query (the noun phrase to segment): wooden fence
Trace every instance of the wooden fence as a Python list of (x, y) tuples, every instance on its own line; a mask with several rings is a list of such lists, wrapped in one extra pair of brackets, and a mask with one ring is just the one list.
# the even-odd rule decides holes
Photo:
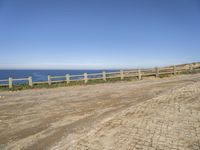
[(48, 84), (49, 86), (53, 84), (54, 83), (58, 83), (65, 82), (68, 84), (73, 81), (84, 81), (85, 85), (89, 80), (101, 80), (105, 81), (108, 79), (115, 78), (119, 78), (122, 80), (127, 77), (135, 77), (139, 79), (137, 80), (141, 80), (143, 78), (141, 77), (150, 76), (154, 76), (158, 78), (160, 75), (164, 75), (171, 74), (176, 75), (182, 72), (187, 71), (191, 71), (197, 69), (199, 69), (200, 66), (196, 66), (192, 64), (188, 64), (184, 66), (179, 65), (179, 66), (166, 67), (158, 68), (159, 67), (148, 69), (143, 69), (127, 70), (123, 70), (116, 72), (108, 72), (96, 73), (90, 74), (86, 73), (79, 75), (73, 75), (67, 74), (64, 76), (48, 76), (48, 81), (38, 82), (33, 82), (32, 77), (18, 79), (10, 78), (4, 80), (0, 80), (0, 86), (12, 88), (14, 84), (15, 81), (26, 81), (29, 86), (32, 87), (37, 84)]

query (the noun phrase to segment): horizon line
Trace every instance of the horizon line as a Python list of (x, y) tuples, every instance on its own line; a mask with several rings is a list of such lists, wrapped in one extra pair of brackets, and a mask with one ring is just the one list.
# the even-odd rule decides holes
[(16, 68), (10, 67), (0, 67), (0, 70), (115, 70), (132, 69), (143, 69), (148, 68), (161, 67), (165, 67), (175, 65), (182, 65), (196, 63), (200, 63), (200, 61), (197, 61), (193, 62), (187, 62), (174, 64), (170, 63), (169, 64), (153, 65), (146, 65), (138, 66), (140, 65), (133, 66), (121, 67), (123, 66), (117, 67), (107, 67), (99, 66), (93, 67), (95, 66), (87, 67), (83, 67), (79, 66), (81, 67), (74, 66), (73, 68), (73, 66), (64, 68), (64, 66), (59, 66), (56, 68), (52, 68), (44, 67), (40, 68), (32, 67), (14, 67)]

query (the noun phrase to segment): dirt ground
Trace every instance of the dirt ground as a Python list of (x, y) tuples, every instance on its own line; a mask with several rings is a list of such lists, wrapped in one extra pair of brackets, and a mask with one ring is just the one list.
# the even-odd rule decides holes
[(133, 82), (124, 82), (68, 87), (49, 89), (39, 89), (10, 92), (0, 92), (0, 149), (30, 149), (37, 150), (52, 149), (87, 150), (124, 150), (141, 149), (150, 150), (159, 149), (164, 150), (189, 149), (200, 150), (200, 73), (193, 75), (185, 75), (161, 79), (149, 79)]

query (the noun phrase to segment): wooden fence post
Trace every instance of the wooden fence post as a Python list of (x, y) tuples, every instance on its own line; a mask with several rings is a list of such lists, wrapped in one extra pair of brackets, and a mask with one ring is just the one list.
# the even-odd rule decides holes
[(51, 77), (52, 76), (48, 75), (48, 84), (51, 85)]
[(32, 77), (30, 77), (28, 78), (29, 84), (29, 86), (32, 87), (33, 86)]
[(103, 76), (103, 80), (106, 81), (106, 74), (105, 70), (102, 74)]
[(122, 81), (124, 79), (124, 75), (123, 70), (120, 70), (120, 75)]
[(155, 68), (156, 72), (156, 78), (160, 77), (159, 76), (159, 68), (157, 67)]
[(86, 84), (88, 81), (88, 77), (87, 73), (84, 73), (84, 83)]
[(141, 71), (142, 70), (138, 69), (138, 79), (141, 80)]
[(193, 68), (192, 64), (189, 64), (189, 71), (192, 72)]
[(176, 66), (174, 64), (173, 69), (173, 74), (176, 75), (177, 74), (176, 70)]
[(70, 82), (70, 75), (68, 74), (66, 74), (66, 81), (68, 85)]
[(12, 78), (10, 76), (8, 80), (9, 80), (9, 87), (11, 90), (12, 86)]

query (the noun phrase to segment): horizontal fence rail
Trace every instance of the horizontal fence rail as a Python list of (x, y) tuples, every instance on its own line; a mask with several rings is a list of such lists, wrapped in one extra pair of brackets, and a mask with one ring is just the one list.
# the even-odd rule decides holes
[(89, 73), (91, 74), (86, 73), (78, 75), (73, 75), (67, 74), (63, 76), (53, 76), (49, 75), (47, 81), (35, 82), (33, 82), (32, 77), (22, 78), (17, 79), (9, 77), (8, 79), (0, 80), (0, 87), (9, 87), (10, 89), (14, 87), (12, 86), (17, 84), (16, 83), (17, 81), (21, 81), (25, 82), (28, 86), (33, 87), (34, 85), (43, 84), (47, 84), (50, 86), (54, 83), (60, 83), (65, 82), (63, 83), (69, 84), (70, 82), (79, 81), (83, 81), (84, 83), (88, 83), (89, 80), (100, 80), (107, 81), (107, 79), (119, 78), (122, 80), (124, 80), (124, 78), (131, 77), (135, 77), (140, 80), (143, 78), (141, 77), (152, 76), (159, 77), (162, 75), (176, 75), (186, 71), (200, 70), (200, 63), (196, 63), (198, 64), (188, 64), (176, 66), (166, 67), (141, 69), (127, 70), (122, 70), (114, 72), (107, 72), (103, 71), (102, 73)]

